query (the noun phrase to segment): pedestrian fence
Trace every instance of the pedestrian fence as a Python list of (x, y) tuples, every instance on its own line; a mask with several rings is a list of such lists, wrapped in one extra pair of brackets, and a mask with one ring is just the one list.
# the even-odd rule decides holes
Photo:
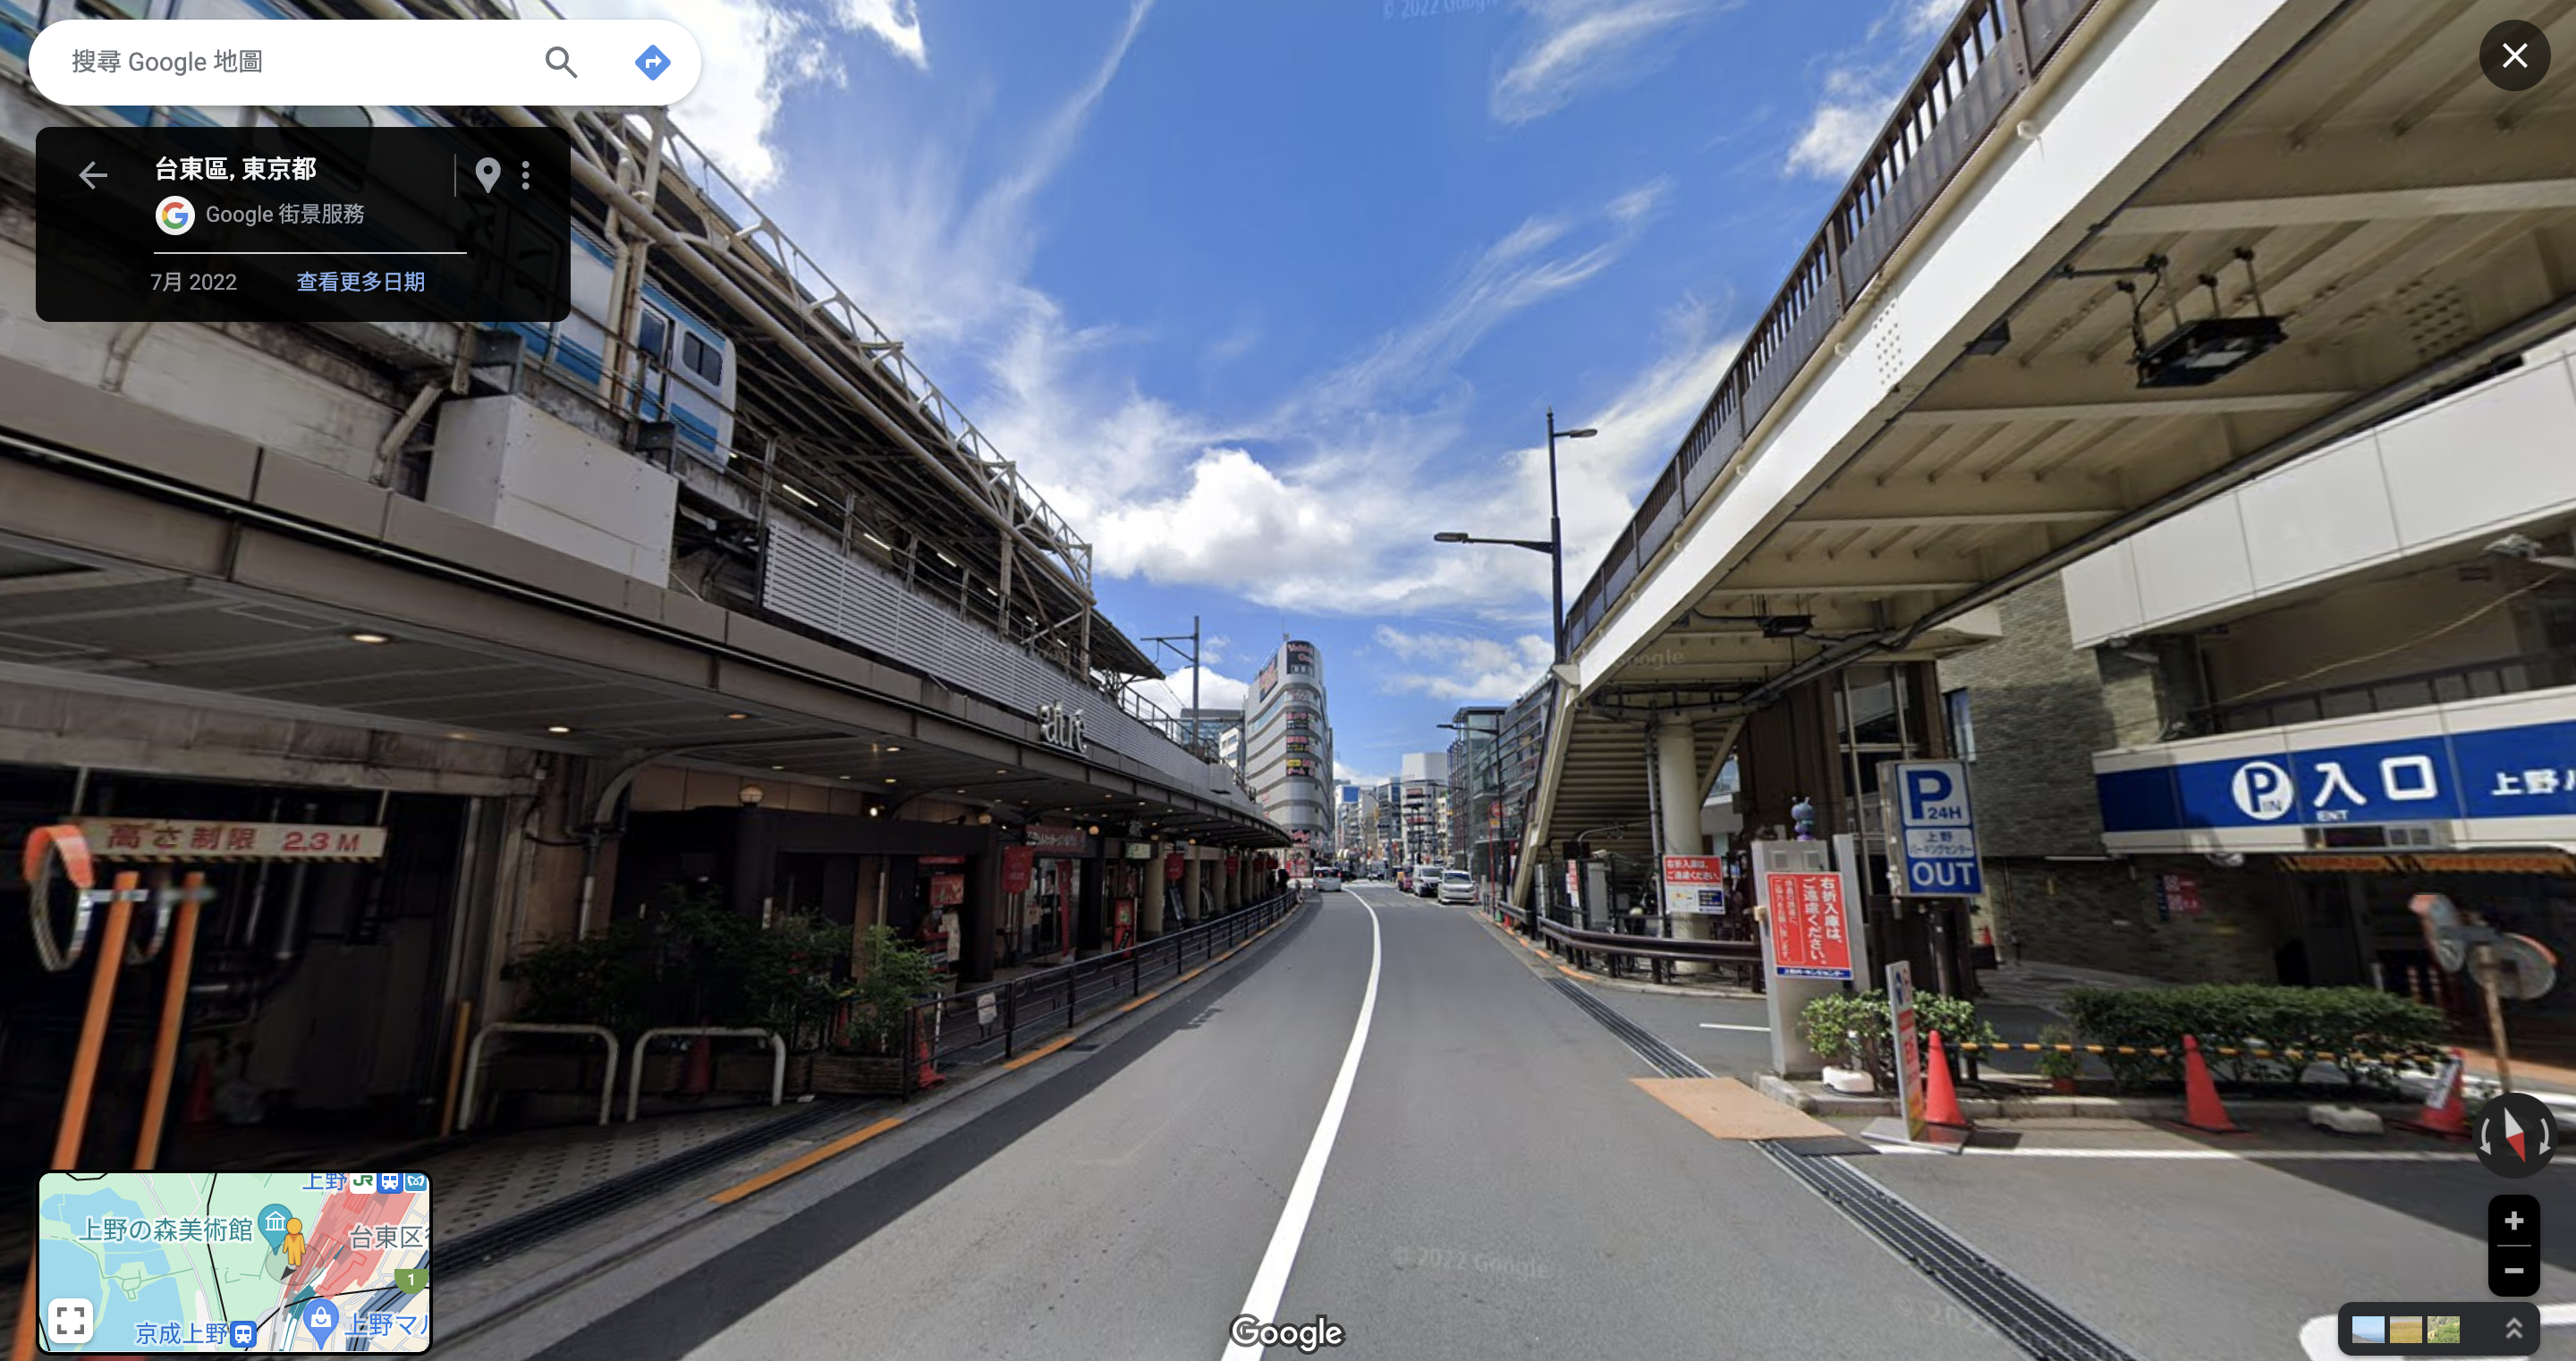
[[(2314, 1064), (2349, 1062), (2383, 1063), (2399, 1067), (2438, 1068), (2439, 1056), (2416, 1053), (2390, 1053), (2378, 1054), (2305, 1050), (2293, 1047), (2235, 1046), (2205, 1045), (2198, 1050), (2204, 1055), (2294, 1060)], [(2182, 1056), (2183, 1048), (2014, 1042), (1962, 1043), (1951, 1044), (1945, 1040), (1945, 1047), (1968, 1053), (2045, 1052), (2080, 1053), (2101, 1056), (2168, 1058)]]
[(901, 1095), (907, 1098), (942, 1079), (938, 1069), (1012, 1059), (1033, 1042), (1042, 1042), (1115, 1005), (1125, 1009), (1239, 947), (1291, 917), (1309, 899), (1293, 888), (1237, 911), (1116, 951), (916, 1004), (906, 1014), (900, 1050), (905, 1060)]

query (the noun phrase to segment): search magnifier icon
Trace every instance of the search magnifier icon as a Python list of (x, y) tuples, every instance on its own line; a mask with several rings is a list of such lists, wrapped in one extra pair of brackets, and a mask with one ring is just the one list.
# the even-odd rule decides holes
[(564, 47), (556, 46), (548, 49), (546, 56), (546, 64), (549, 69), (561, 71), (578, 79), (578, 73), (571, 69), (569, 52)]

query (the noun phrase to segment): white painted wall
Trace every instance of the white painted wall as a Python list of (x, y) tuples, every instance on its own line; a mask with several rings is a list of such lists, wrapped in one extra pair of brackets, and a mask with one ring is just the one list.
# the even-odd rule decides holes
[(2063, 574), (2073, 639), (2077, 646), (2213, 620), (2294, 589), (2576, 514), (2576, 360), (2561, 343), (2529, 356), (2520, 370), (2322, 450), (2069, 566)]
[[(400, 413), (395, 407), (202, 325), (169, 322), (144, 331), (122, 373), (121, 395), (169, 414), (363, 479), (371, 475), (376, 448)], [(36, 315), (34, 253), (12, 242), (0, 241), (0, 355), (91, 386), (105, 386), (117, 376), (109, 351), (124, 327), (113, 323), (46, 323)]]
[(496, 396), (451, 402), (441, 406), (426, 499), (435, 506), (657, 585), (667, 584), (678, 482), (669, 474), (514, 397)]

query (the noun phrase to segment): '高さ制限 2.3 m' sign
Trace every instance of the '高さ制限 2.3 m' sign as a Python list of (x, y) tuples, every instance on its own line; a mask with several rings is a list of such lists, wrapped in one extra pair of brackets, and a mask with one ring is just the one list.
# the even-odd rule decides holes
[(1948, 760), (1884, 762), (1880, 768), (1880, 791), (1887, 804), (1886, 819), (1895, 892), (1901, 896), (1971, 897), (1983, 894), (1981, 863), (1965, 763)]
[(2558, 691), (2418, 709), (2395, 714), (2100, 753), (2093, 759), (2108, 848), (2119, 850), (2301, 850), (2315, 828), (2439, 824), (2463, 844), (2559, 842), (2576, 835), (2576, 693)]

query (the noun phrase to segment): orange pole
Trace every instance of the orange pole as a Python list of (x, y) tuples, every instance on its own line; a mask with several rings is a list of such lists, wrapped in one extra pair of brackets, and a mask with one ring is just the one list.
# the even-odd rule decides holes
[(97, 1070), (103, 1046), (117, 976), (122, 965), (132, 909), (132, 896), (139, 883), (139, 872), (130, 870), (117, 873), (97, 954), (97, 963), (50, 1168), (57, 1170), (76, 1170)]
[[(119, 872), (99, 944), (93, 981), (50, 1169), (75, 1171), (97, 1065), (101, 1053), (117, 974), (122, 964), (132, 905), (129, 896), (140, 881), (137, 871)], [(27, 1361), (35, 1355), (35, 1321), (38, 1308), (36, 1266), (31, 1256), (26, 1292), (22, 1301), (11, 1353), (12, 1361)]]
[(154, 1169), (163, 1134), (178, 1045), (182, 1036), (204, 880), (203, 872), (192, 871), (183, 876), (173, 937), (170, 943), (163, 1009), (160, 1021), (135, 1164), (137, 1171)]
[(456, 1003), (455, 1026), (451, 1047), (451, 1055), (440, 1127), (440, 1138), (446, 1138), (454, 1133), (460, 1084), (462, 1077), (474, 1004), (472, 998), (462, 998)]

